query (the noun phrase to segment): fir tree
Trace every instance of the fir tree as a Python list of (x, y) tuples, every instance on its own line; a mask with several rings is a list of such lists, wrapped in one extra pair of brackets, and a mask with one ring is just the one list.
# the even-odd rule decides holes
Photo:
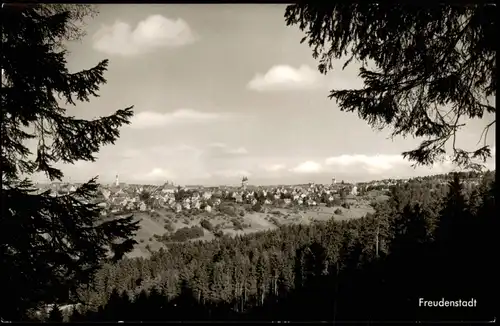
[(489, 129), (495, 124), (495, 120), (487, 124), (481, 136), (481, 145), (472, 151), (459, 148), (455, 140), (463, 119), (480, 119), (487, 113), (495, 113), (496, 79), (496, 4), (454, 5), (440, 3), (431, 5), (363, 3), (314, 3), (301, 2), (286, 7), (285, 18), (287, 25), (296, 25), (306, 34), (302, 41), (307, 43), (313, 50), (313, 58), (320, 60), (319, 71), (324, 74), (334, 69), (334, 60), (345, 59), (344, 68), (354, 62), (361, 63), (359, 74), (365, 85), (356, 89), (333, 89), (329, 97), (336, 100), (340, 109), (347, 112), (354, 112), (376, 129), (392, 128), (391, 137), (410, 135), (427, 138), (415, 149), (402, 154), (417, 164), (428, 165), (440, 160), (446, 154), (445, 145), (451, 144), (453, 161), (459, 165), (479, 167), (473, 160), (491, 158), (491, 150), (486, 141)]
[(70, 317), (70, 322), (82, 322), (84, 321), (84, 317), (75, 306), (72, 311), (72, 313)]
[(462, 232), (466, 222), (468, 210), (467, 202), (464, 195), (463, 186), (461, 182), (460, 177), (456, 172), (451, 180), (448, 184), (449, 189), (448, 194), (444, 199), (444, 205), (440, 215), (437, 228), (437, 233), (436, 237), (443, 247), (448, 247), (454, 240), (456, 241), (460, 239), (459, 232)]
[(46, 321), (53, 322), (62, 322), (63, 320), (63, 316), (62, 312), (58, 306), (59, 305), (54, 304), (52, 308), (49, 313), (48, 320)]
[[(18, 320), (30, 309), (45, 303), (69, 301), (78, 285), (89, 282), (94, 272), (107, 257), (109, 250), (114, 250), (116, 260), (132, 247), (134, 234), (138, 229), (138, 222), (133, 222), (132, 216), (104, 221), (100, 217), (100, 208), (93, 202), (98, 188), (95, 178), (79, 187), (75, 192), (60, 196), (52, 196), (47, 192), (39, 193), (28, 179), (35, 173), (45, 173), (50, 180), (62, 180), (64, 174), (53, 164), (58, 163), (72, 164), (79, 160), (95, 161), (95, 154), (102, 145), (113, 144), (119, 136), (119, 127), (128, 123), (133, 114), (132, 107), (117, 111), (112, 115), (88, 121), (68, 115), (62, 105), (75, 105), (79, 101), (89, 101), (106, 81), (103, 76), (109, 63), (106, 59), (90, 69), (72, 73), (68, 71), (63, 40), (72, 38), (68, 33), (73, 11), (55, 10), (51, 12), (43, 9), (43, 5), (18, 8), (2, 5), (2, 46), (1, 151), (2, 178), (0, 235), (2, 239), (0, 247), (0, 269), (4, 275), (0, 293), (3, 303), (0, 309), (0, 317), (9, 320)], [(34, 157), (26, 142), (38, 140)]]

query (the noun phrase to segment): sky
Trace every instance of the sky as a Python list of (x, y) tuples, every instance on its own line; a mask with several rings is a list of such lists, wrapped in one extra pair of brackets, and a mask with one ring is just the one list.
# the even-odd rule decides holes
[[(84, 182), (98, 174), (100, 183), (111, 183), (119, 174), (119, 181), (129, 183), (160, 184), (169, 181), (179, 184), (201, 184), (205, 185), (238, 184), (243, 176), (247, 176), (250, 184), (330, 183), (332, 178), (352, 182), (391, 178), (401, 178), (449, 172), (455, 168), (447, 162), (430, 167), (412, 168), (410, 163), (402, 158), (401, 152), (416, 148), (421, 139), (404, 138), (389, 139), (390, 130), (376, 131), (354, 113), (342, 113), (333, 100), (328, 99), (329, 90), (336, 88), (357, 88), (363, 85), (357, 76), (359, 65), (354, 64), (326, 75), (319, 75), (311, 49), (300, 41), (304, 34), (296, 27), (287, 27), (284, 20), (285, 5), (269, 4), (111, 4), (99, 6), (99, 15), (86, 23), (87, 35), (82, 41), (69, 43), (68, 67), (72, 71), (87, 69), (105, 58), (111, 60), (105, 76), (107, 83), (100, 90), (100, 97), (67, 109), (69, 114), (88, 119), (109, 115), (117, 110), (133, 105), (135, 114), (130, 125), (122, 127), (117, 143), (101, 148), (96, 162), (77, 162), (73, 165), (59, 165), (65, 174), (64, 181)], [(459, 144), (474, 150), (484, 126), (495, 118), (488, 116), (480, 120), (470, 121), (459, 135)], [(491, 129), (488, 142), (495, 146), (495, 130)], [(494, 159), (488, 162), (488, 167), (494, 170)]]

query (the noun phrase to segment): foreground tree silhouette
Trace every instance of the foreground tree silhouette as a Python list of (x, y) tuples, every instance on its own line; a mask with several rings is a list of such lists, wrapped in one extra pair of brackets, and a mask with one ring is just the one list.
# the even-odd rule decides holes
[[(0, 296), (3, 302), (0, 309), (0, 317), (5, 320), (20, 320), (29, 309), (37, 309), (41, 304), (77, 301), (73, 295), (80, 284), (88, 283), (94, 272), (111, 251), (115, 253), (113, 259), (120, 259), (122, 255), (133, 247), (133, 237), (138, 228), (138, 222), (133, 222), (132, 216), (104, 221), (99, 218), (100, 208), (92, 202), (98, 186), (93, 178), (74, 192), (63, 196), (50, 196), (49, 192), (37, 193), (28, 177), (36, 172), (43, 172), (52, 180), (62, 180), (63, 174), (60, 169), (54, 167), (55, 162), (72, 163), (79, 160), (94, 161), (94, 155), (102, 145), (111, 144), (119, 137), (119, 127), (126, 123), (133, 114), (131, 106), (110, 116), (89, 121), (66, 115), (66, 111), (56, 96), (65, 100), (67, 105), (75, 105), (75, 101), (89, 101), (90, 96), (96, 96), (100, 86), (106, 82), (103, 76), (108, 64), (106, 59), (95, 67), (71, 74), (66, 67), (65, 52), (62, 41), (79, 37), (68, 33), (72, 13), (58, 9), (52, 12), (40, 10), (35, 5), (22, 8), (4, 6), (2, 10), (2, 38), (1, 157), (2, 175), (0, 235), (0, 269), (3, 276), (0, 291)], [(34, 158), (26, 143), (30, 140), (39, 140)]]
[(50, 311), (47, 320), (49, 322), (63, 322), (64, 316), (63, 318), (63, 314), (59, 307), (56, 305), (54, 305)]
[[(479, 167), (476, 159), (486, 160), (491, 154), (486, 141), (488, 131), (495, 121), (487, 125), (481, 137), (484, 141), (481, 146), (473, 150), (460, 149), (456, 143), (456, 135), (466, 118), (482, 118), (485, 112), (496, 113), (496, 107), (490, 103), (496, 95), (496, 32), (496, 5), (451, 6), (439, 4), (421, 7), (415, 5), (373, 4), (339, 4), (325, 3), (301, 3), (288, 6), (285, 15), (287, 25), (298, 25), (306, 34), (301, 42), (307, 41), (313, 52), (313, 57), (320, 60), (319, 69), (322, 74), (333, 69), (332, 60), (346, 58), (345, 67), (353, 60), (362, 62), (359, 76), (364, 79), (364, 89), (331, 90), (330, 98), (335, 98), (342, 111), (355, 112), (375, 128), (392, 127), (392, 135), (427, 137), (416, 150), (406, 151), (403, 155), (418, 164), (431, 164), (440, 159), (446, 154), (445, 145), (449, 140), (452, 144), (452, 157), (454, 162), (462, 166)], [(374, 62), (375, 68), (368, 68), (368, 61)]]

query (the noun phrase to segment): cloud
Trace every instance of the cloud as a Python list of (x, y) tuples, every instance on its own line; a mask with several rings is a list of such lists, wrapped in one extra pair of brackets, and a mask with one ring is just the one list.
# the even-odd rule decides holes
[(129, 127), (136, 129), (152, 128), (175, 124), (196, 123), (208, 123), (228, 118), (225, 114), (206, 112), (202, 112), (190, 109), (180, 109), (173, 112), (163, 113), (148, 111), (140, 112), (136, 114), (131, 118)]
[(287, 65), (274, 65), (267, 73), (263, 74), (258, 73), (247, 85), (249, 89), (261, 92), (266, 91), (283, 91), (287, 90), (310, 89), (320, 87), (324, 84), (324, 76), (320, 74), (317, 70), (305, 65), (300, 66), (298, 69)]
[(225, 178), (240, 178), (244, 176), (245, 176), (249, 177), (251, 174), (249, 171), (245, 170), (239, 170), (227, 169), (225, 170), (219, 170), (212, 173), (213, 176)]
[[(229, 177), (230, 176), (239, 177), (240, 174), (233, 171), (244, 171), (245, 174), (248, 167), (248, 162), (249, 152), (243, 147), (235, 147), (222, 143), (213, 143), (206, 146), (200, 156), (199, 161), (207, 172), (216, 175)], [(218, 170), (220, 173), (217, 173)]]
[(133, 178), (137, 180), (152, 181), (160, 181), (167, 180), (175, 178), (175, 175), (170, 171), (165, 169), (159, 168), (153, 168), (152, 170), (147, 173), (143, 174), (136, 174)]
[(123, 158), (134, 158), (139, 156), (143, 153), (140, 150), (136, 149), (135, 149), (129, 148), (131, 149), (127, 149), (120, 153)]
[(169, 171), (161, 169), (162, 168), (155, 168), (145, 176), (156, 178), (157, 177), (171, 177), (172, 175)]
[(192, 146), (184, 144), (180, 144), (182, 145), (179, 145), (173, 149), (174, 154), (178, 155), (179, 154), (186, 155), (197, 156), (201, 155), (202, 151), (199, 148)]
[(243, 147), (237, 147), (233, 148), (223, 143), (213, 143), (208, 145), (205, 154), (211, 158), (225, 158), (238, 156), (247, 155), (248, 153), (247, 149)]
[(286, 169), (286, 166), (283, 164), (270, 164), (272, 165), (268, 165), (262, 166), (263, 169), (269, 172), (275, 172), (280, 171)]
[(139, 158), (147, 156), (155, 157), (159, 159), (168, 159), (174, 157), (184, 157), (193, 158), (200, 154), (202, 151), (195, 147), (184, 144), (181, 144), (177, 146), (163, 146), (163, 145), (147, 147), (148, 148), (129, 148), (125, 149), (120, 152), (120, 157), (124, 158), (129, 159)]
[(367, 173), (375, 178), (383, 177), (408, 176), (435, 174), (447, 173), (458, 168), (449, 159), (441, 162), (437, 162), (431, 166), (418, 166), (414, 168), (410, 165), (414, 164), (399, 154), (391, 154), (369, 155), (356, 154), (352, 155), (343, 155), (331, 157), (325, 160), (325, 167), (329, 172), (339, 174), (355, 172), (360, 175)]
[(95, 50), (111, 55), (132, 56), (150, 52), (160, 48), (169, 47), (178, 47), (193, 43), (196, 39), (195, 35), (188, 24), (183, 19), (172, 19), (166, 18), (160, 15), (152, 15), (138, 23), (134, 30), (130, 24), (120, 21), (116, 21), (113, 26), (104, 25), (95, 33), (93, 46)]
[[(212, 143), (200, 147), (196, 147), (190, 144), (168, 145), (159, 145), (142, 148), (128, 148), (121, 151), (114, 163), (113, 171), (119, 171), (121, 177), (130, 176), (136, 182), (160, 183), (170, 180), (184, 184), (206, 180), (215, 177), (226, 179), (231, 178), (238, 182), (243, 175), (250, 175), (250, 165), (246, 163), (249, 152), (242, 146), (232, 146), (222, 143)], [(125, 162), (124, 167), (118, 167), (117, 163)], [(162, 163), (160, 168), (157, 163)]]
[[(342, 63), (336, 63), (330, 71), (325, 75), (320, 73), (316, 67), (312, 68), (307, 65), (302, 65), (297, 68), (287, 65), (275, 65), (268, 70), (265, 74), (259, 73), (247, 84), (247, 88), (252, 90), (261, 92), (268, 91), (275, 91), (322, 89), (328, 90), (335, 89), (361, 89), (364, 85), (364, 81), (359, 75), (359, 70), (362, 65), (355, 63), (351, 64), (344, 68)], [(374, 64), (368, 64), (369, 70), (374, 68)]]
[(401, 155), (375, 155), (371, 156), (356, 154), (354, 155), (344, 155), (333, 157), (327, 158), (325, 161), (325, 165), (330, 166), (341, 167), (339, 168), (346, 167), (358, 166), (365, 170), (371, 174), (378, 174), (382, 172), (388, 171), (392, 169), (397, 165), (410, 165), (409, 161), (405, 160)]
[(303, 174), (310, 173), (317, 173), (321, 172), (322, 168), (321, 164), (319, 164), (313, 161), (307, 161), (300, 164), (294, 168), (290, 169), (291, 172), (300, 173), (305, 173)]
[(248, 154), (248, 152), (246, 148), (242, 147), (237, 147), (239, 148), (231, 149), (229, 152), (229, 153), (237, 155), (244, 155)]

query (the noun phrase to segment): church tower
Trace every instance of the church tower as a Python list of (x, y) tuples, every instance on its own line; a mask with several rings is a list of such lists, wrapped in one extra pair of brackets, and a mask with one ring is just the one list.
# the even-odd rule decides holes
[(115, 180), (115, 186), (117, 186), (118, 188), (119, 184), (119, 176), (117, 173)]
[(248, 183), (248, 179), (245, 175), (242, 179), (242, 186), (243, 190), (246, 190), (247, 188)]

